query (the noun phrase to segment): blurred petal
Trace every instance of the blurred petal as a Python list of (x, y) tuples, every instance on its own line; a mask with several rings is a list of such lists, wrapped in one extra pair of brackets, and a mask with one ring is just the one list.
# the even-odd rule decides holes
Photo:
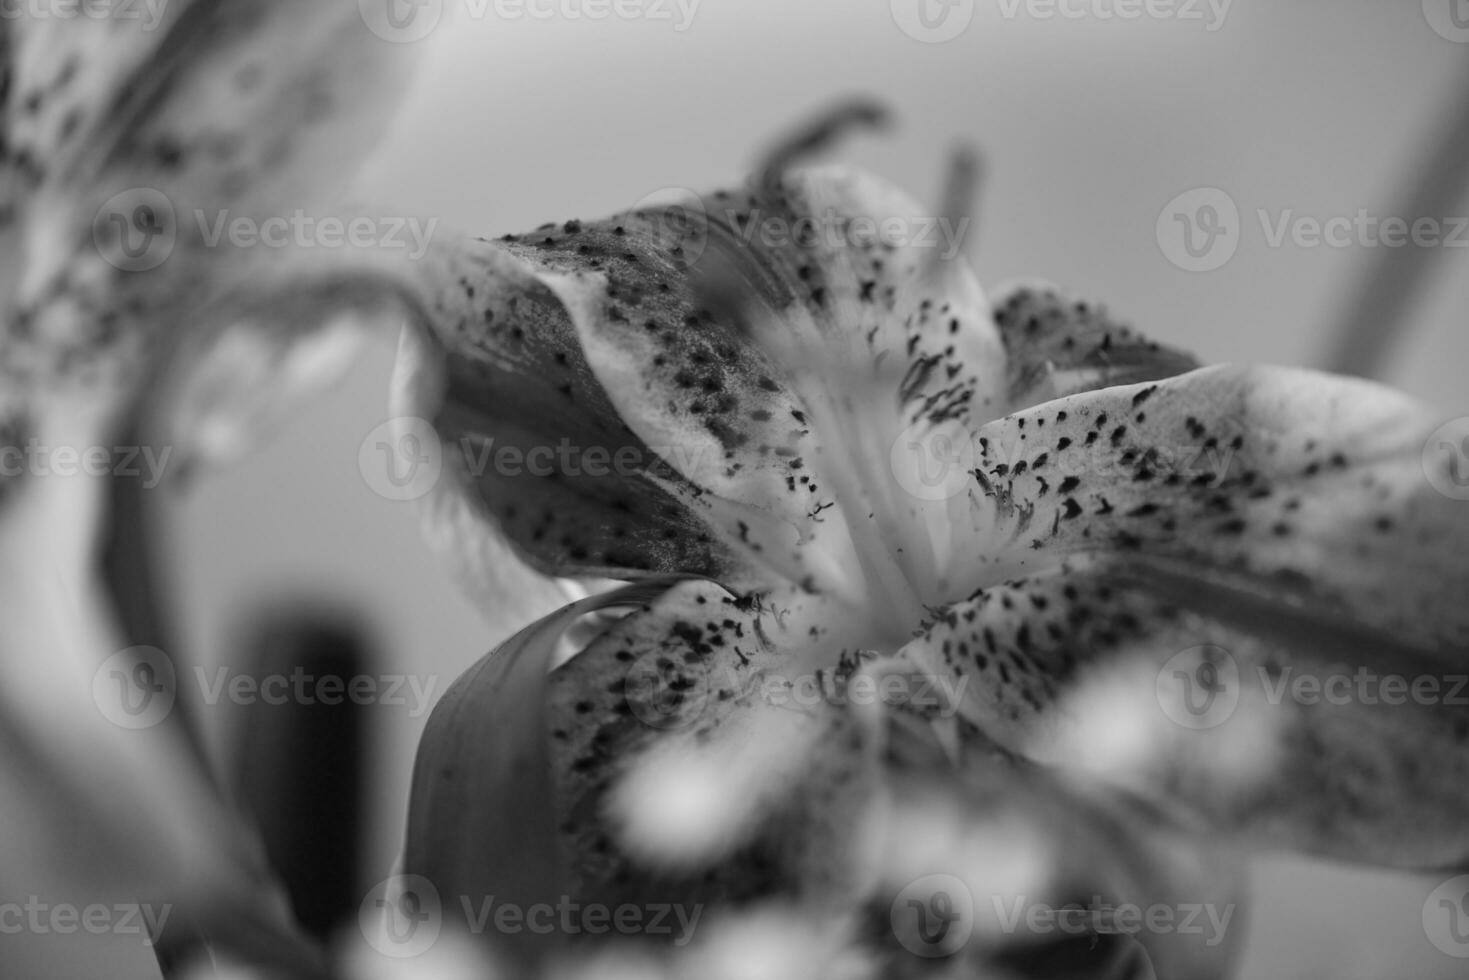
[(1113, 321), (1104, 307), (1069, 299), (1056, 288), (1045, 284), (1015, 285), (998, 289), (994, 299), (995, 320), (1005, 348), (1009, 410), (1014, 412), (1062, 396), (1110, 386), (1157, 380), (1188, 372), (1200, 366), (1194, 357), (1162, 346)]
[[(3, 299), (7, 367), (38, 400), (69, 398), (91, 401), (105, 415), (145, 377), (144, 366), (201, 305), (233, 284), (259, 279), (292, 250), (239, 246), (216, 234), (243, 218), (258, 230), (264, 221), (313, 213), (341, 184), (341, 159), (354, 159), (375, 140), (402, 85), (407, 53), (375, 36), (350, 1), (302, 4), (287, 1), (191, 0), (157, 6), (158, 24), (117, 10), (108, 19), (45, 17), (8, 21), (14, 69), (4, 119), (9, 201), (21, 263)], [(378, 262), (343, 248), (330, 258), (345, 265)]]
[[(1014, 759), (972, 736), (956, 773), (943, 754), (912, 745), (911, 730), (895, 729), (884, 836), (871, 855), (894, 932), (888, 944), (915, 956), (896, 955), (884, 976), (924, 975), (916, 968), (951, 959), (967, 962), (981, 975), (1028, 977), (1113, 977), (1134, 942), (1141, 945), (1157, 977), (1227, 977), (1244, 936), (1240, 900), (1244, 874), (1236, 858), (1184, 819), (1126, 795)], [(933, 930), (947, 917), (949, 928)]]
[[(187, 921), (251, 961), (309, 967), (314, 952), (293, 931), (283, 897), (271, 880), (249, 831), (218, 797), (198, 759), (175, 726), (166, 723), (173, 696), (166, 653), (122, 650), (88, 574), (91, 515), (101, 490), (93, 477), (49, 477), (12, 488), (0, 533), (0, 590), (8, 614), (0, 639), (0, 806), (7, 832), (6, 848), (25, 847), (93, 900), (167, 904), (175, 927)], [(150, 689), (142, 690), (135, 679), (144, 664)]]
[[(353, 3), (186, 1), (109, 10), (110, 17), (6, 17), (0, 42), (0, 236), (11, 262), (0, 276), (0, 360), (5, 371), (5, 443), (76, 448), (106, 446), (185, 326), (207, 334), (206, 303), (247, 281), (258, 290), (277, 281), (251, 277), (272, 263), (268, 257), (212, 243), (206, 225), (244, 217), (256, 222), (311, 207), (341, 176), (333, 157), (363, 146), (373, 135), (364, 120), (384, 118), (372, 82), (397, 85), (386, 58), (403, 56), (368, 31)], [(246, 827), (223, 803), (168, 712), (135, 730), (106, 713), (106, 693), (153, 663), (119, 641), (93, 574), (97, 511), (106, 489), (98, 479), (29, 473), (5, 481), (0, 522), (3, 606), (11, 612), (0, 634), (0, 688), (6, 701), (5, 808), (31, 847), (61, 858), (102, 893), (179, 904), (178, 922), (250, 958), (310, 970), (312, 953), (297, 937)]]
[[(1185, 805), (1209, 823), (1211, 833), (1256, 847), (1287, 849), (1411, 868), (1460, 864), (1469, 852), (1462, 816), (1469, 804), (1464, 750), (1469, 721), (1462, 709), (1382, 698), (1376, 685), (1364, 697), (1293, 697), (1291, 684), (1317, 685), (1303, 690), (1357, 690), (1345, 682), (1357, 672), (1357, 649), (1322, 629), (1300, 637), (1272, 636), (1250, 609), (1232, 618), (1189, 608), (1189, 601), (1132, 584), (1116, 564), (1073, 559), (1065, 568), (989, 588), (945, 611), (905, 652), (914, 659), (967, 677), (965, 712), (1008, 748), (1060, 767), (1082, 770), (1160, 801)], [(1374, 676), (1420, 676), (1409, 666), (1384, 659), (1391, 646), (1380, 646)]]

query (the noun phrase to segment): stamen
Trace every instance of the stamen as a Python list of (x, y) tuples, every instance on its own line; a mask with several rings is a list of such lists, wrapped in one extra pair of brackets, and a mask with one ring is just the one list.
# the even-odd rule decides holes
[(830, 109), (805, 126), (797, 129), (777, 143), (767, 154), (757, 172), (761, 175), (760, 184), (767, 192), (778, 190), (780, 180), (786, 171), (798, 161), (823, 151), (854, 128), (881, 129), (889, 123), (891, 115), (887, 108), (877, 101), (865, 97), (853, 99)]
[[(894, 611), (894, 621), (913, 623), (921, 617), (922, 606), (914, 586), (913, 560), (921, 557), (924, 541), (907, 541), (903, 527), (894, 520), (885, 471), (888, 446), (882, 442), (884, 433), (865, 423), (848, 398), (849, 393), (865, 391), (873, 383), (855, 367), (862, 360), (835, 338), (825, 337), (813, 322), (785, 325), (760, 301), (723, 254), (712, 250), (695, 269), (692, 284), (698, 302), (750, 336), (778, 364), (805, 405), (808, 423), (817, 437), (818, 451), (808, 461), (819, 484), (830, 490), (843, 512), (848, 544), (858, 563), (864, 584), (857, 603), (880, 602), (884, 611)], [(770, 548), (761, 548), (763, 562), (779, 561)], [(834, 591), (843, 599), (853, 594), (839, 585)], [(812, 555), (811, 563), (830, 567)]]
[[(984, 160), (978, 150), (968, 145), (960, 145), (952, 151), (943, 191), (938, 210), (938, 216), (948, 223), (948, 228), (955, 236), (955, 243), (968, 246), (967, 232), (973, 225), (981, 188), (985, 175)], [(967, 248), (959, 247), (952, 249), (931, 249), (927, 255), (923, 275), (926, 281), (940, 282), (957, 263), (963, 261)]]
[[(1426, 279), (1447, 249), (1426, 249), (1415, 245), (1411, 247), (1368, 249), (1363, 271), (1353, 276), (1354, 287), (1347, 299), (1343, 321), (1333, 327), (1325, 363), (1327, 370), (1370, 378), (1381, 377), (1392, 352), (1403, 344), (1408, 307), (1420, 294)], [(1402, 216), (1409, 221), (1453, 213), (1469, 175), (1464, 163), (1469, 154), (1469, 66), (1465, 68), (1444, 108), (1449, 122), (1435, 126), (1431, 146), (1421, 155), (1422, 162), (1398, 190), (1399, 198), (1387, 213)]]

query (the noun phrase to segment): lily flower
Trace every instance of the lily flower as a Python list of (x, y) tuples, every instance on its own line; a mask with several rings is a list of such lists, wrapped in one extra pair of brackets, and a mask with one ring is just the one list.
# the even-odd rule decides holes
[[(1380, 384), (1287, 367), (1207, 366), (1134, 333), (1101, 308), (1040, 284), (984, 292), (961, 256), (941, 254), (917, 233), (943, 218), (961, 224), (975, 167), (960, 156), (943, 206), (927, 211), (881, 180), (846, 166), (801, 162), (843, 129), (881, 116), (860, 103), (791, 138), (743, 187), (594, 221), (573, 220), (501, 239), (439, 243), (419, 307), (426, 335), (406, 340), (397, 413), (430, 419), (453, 471), (428, 500), (429, 523), (474, 567), (486, 542), (504, 542), (545, 575), (635, 582), (546, 617), (479, 663), (446, 695), (425, 733), (416, 770), (405, 867), (456, 907), (463, 896), (705, 902), (724, 910), (781, 902), (843, 934), (889, 977), (916, 971), (929, 954), (896, 918), (906, 886), (936, 874), (969, 890), (975, 939), (942, 953), (1005, 974), (1056, 950), (993, 917), (1010, 898), (1059, 906), (1076, 896), (1235, 909), (1240, 850), (1289, 850), (1406, 869), (1461, 866), (1469, 854), (1465, 771), (1469, 715), (1452, 707), (1274, 696), (1279, 680), (1371, 670), (1433, 679), (1465, 669), (1469, 522), (1422, 448), (1439, 421), (1429, 409)], [(1159, 976), (1225, 976), (1240, 929), (1223, 936), (1138, 933)], [(558, 640), (594, 611), (621, 614), (556, 666)], [(1083, 957), (1077, 976), (1122, 975), (1112, 948)]]

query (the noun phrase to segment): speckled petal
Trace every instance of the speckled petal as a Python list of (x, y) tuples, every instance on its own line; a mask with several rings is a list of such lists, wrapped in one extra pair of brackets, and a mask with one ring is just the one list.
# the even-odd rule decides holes
[[(150, 351), (214, 292), (251, 277), (292, 251), (298, 213), (313, 221), (352, 216), (323, 212), (324, 199), (340, 192), (346, 164), (356, 164), (389, 120), (413, 52), (372, 34), (356, 4), (345, 2), (302, 4), (286, 0), (187, 0), (159, 5), (115, 5), (109, 17), (42, 17), (10, 22), (13, 64), (4, 112), (3, 187), (23, 262), (1, 287), (7, 370), (44, 388), (48, 379), (82, 380), (90, 397), (104, 399), (110, 384), (135, 385)], [(285, 247), (236, 244), (227, 229), (242, 218), (259, 230), (268, 219), (284, 223)], [(334, 249), (335, 261), (351, 263), (354, 249)]]
[[(1469, 858), (1469, 833), (1462, 818), (1469, 806), (1469, 711), (1447, 699), (1465, 671), (1446, 665), (1413, 667), (1368, 637), (1357, 641), (1326, 629), (1288, 636), (1247, 610), (1206, 612), (1133, 581), (1112, 561), (1080, 557), (1051, 572), (990, 587), (940, 614), (905, 651), (910, 658), (967, 678), (965, 713), (1007, 748), (1069, 771), (1085, 772), (1171, 806), (1184, 805), (1206, 820), (1214, 833), (1253, 847), (1302, 851), (1350, 860), (1422, 868), (1461, 865)], [(1408, 697), (1414, 677), (1445, 676), (1431, 682), (1439, 704)], [(1389, 675), (1404, 678), (1399, 694), (1381, 683)]]
[(1463, 649), (1469, 642), (1469, 613), (1458, 600), (1469, 588), (1463, 504), (1435, 490), (1425, 466), (1424, 445), (1437, 423), (1431, 413), (1407, 397), (1374, 383), (1291, 369), (1223, 366), (1155, 383), (1116, 387), (1048, 402), (980, 429), (974, 504), (992, 538), (975, 546), (981, 553), (976, 586), (1047, 570), (1072, 553), (1120, 554), (1188, 576), (1228, 575), (1277, 595), (1431, 649)]
[[(594, 222), (571, 221), (502, 240), (500, 258), (488, 242), (465, 246), (465, 256), (440, 255), (428, 283), (427, 321), (448, 357), (449, 407), (509, 398), (490, 390), (482, 362), (539, 342), (554, 346), (515, 383), (522, 401), (535, 400), (536, 433), (554, 444), (568, 436), (577, 449), (637, 447), (635, 480), (657, 484), (648, 501), (677, 500), (711, 530), (718, 546), (685, 531), (668, 536), (669, 546), (737, 554), (762, 576), (853, 599), (864, 542), (881, 539), (898, 552), (907, 533), (923, 525), (922, 548), (930, 536), (920, 507), (892, 487), (888, 453), (905, 424), (986, 418), (998, 410), (1003, 382), (1003, 355), (982, 294), (966, 267), (933, 254), (946, 240), (910, 200), (874, 179), (840, 167), (789, 173), (781, 181)], [(610, 550), (578, 529), (555, 526), (571, 516), (562, 510), (544, 532), (596, 556)], [(449, 434), (501, 439), (510, 422), (483, 415)], [(680, 553), (652, 559), (653, 570), (709, 571), (712, 562)], [(558, 419), (583, 412), (606, 419), (617, 415), (625, 429), (609, 434)], [(647, 539), (650, 508), (640, 507), (631, 534)], [(447, 273), (465, 262), (481, 272)]]
[(1200, 364), (1193, 356), (1155, 343), (1113, 319), (1105, 307), (1071, 298), (1055, 287), (1041, 282), (1001, 286), (993, 297), (994, 319), (1005, 348), (1009, 410), (1014, 412), (1059, 397), (1109, 386), (1159, 380), (1196, 369)]
[[(906, 652), (919, 664), (970, 674), (965, 713), (1014, 749), (1040, 751), (1064, 765), (1094, 750), (1124, 756), (1120, 778), (1157, 796), (1179, 795), (1218, 822), (1262, 843), (1406, 865), (1457, 863), (1468, 857), (1458, 765), (1469, 730), (1469, 714), (1443, 701), (1468, 664), (1469, 620), (1459, 599), (1469, 588), (1463, 505), (1433, 487), (1446, 461), (1423, 452), (1436, 420), (1418, 404), (1376, 384), (1287, 369), (1222, 367), (1158, 382), (1107, 389), (1049, 402), (980, 429), (977, 510), (994, 536), (977, 544), (979, 593), (946, 609)], [(1153, 688), (1186, 677), (1221, 676), (1214, 650), (1223, 650), (1244, 687), (1237, 722), (1207, 733), (1170, 721)], [(1438, 698), (1389, 706), (1352, 692), (1342, 704), (1312, 705), (1279, 696), (1281, 678), (1315, 684), (1360, 673), (1434, 685)], [(1446, 764), (1428, 770), (1416, 762), (1426, 750)], [(1122, 707), (1107, 715), (1109, 695)]]
[(436, 484), (425, 515), (431, 526), (455, 525), (453, 548), (474, 552), (478, 536), (507, 538), (524, 558), (547, 574), (628, 578), (667, 573), (700, 574), (734, 582), (751, 576), (749, 566), (722, 547), (670, 487), (684, 486), (682, 479), (628, 429), (587, 364), (564, 306), (524, 263), (495, 244), (471, 240), (437, 242), (420, 269), (426, 331), (406, 344), (392, 405), (393, 415), (425, 418), (434, 425), (443, 449), (447, 475)]
[[(806, 835), (834, 819), (825, 794), (840, 795), (865, 765), (854, 747), (858, 732), (817, 693), (856, 642), (827, 602), (795, 591), (742, 600), (709, 582), (680, 585), (642, 612), (622, 620), (551, 676), (549, 722), (567, 852), (578, 856), (583, 887), (695, 887), (711, 872), (716, 894), (729, 899), (786, 893), (850, 872), (814, 852)], [(793, 695), (790, 683), (809, 679), (810, 698)], [(803, 834), (772, 833), (771, 826), (804, 826)]]

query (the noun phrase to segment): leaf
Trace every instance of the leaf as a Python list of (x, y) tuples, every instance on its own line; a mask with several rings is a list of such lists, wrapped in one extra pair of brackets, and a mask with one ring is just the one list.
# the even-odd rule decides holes
[[(459, 914), (489, 897), (527, 909), (541, 901), (552, 904), (567, 893), (567, 869), (559, 850), (546, 714), (548, 675), (562, 635), (581, 617), (598, 611), (650, 602), (670, 588), (676, 580), (655, 579), (575, 602), (522, 632), (475, 664), (448, 689), (429, 718), (415, 762), (404, 861), (405, 874), (425, 877), (436, 888), (453, 925), (468, 931), (473, 923), (459, 920)], [(523, 965), (535, 964), (546, 955), (550, 940), (527, 930), (508, 942), (505, 951)]]

